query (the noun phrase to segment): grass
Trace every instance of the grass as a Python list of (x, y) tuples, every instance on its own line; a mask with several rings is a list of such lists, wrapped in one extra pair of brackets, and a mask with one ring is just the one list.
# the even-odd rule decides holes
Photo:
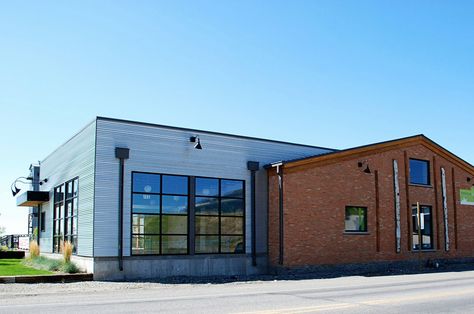
[(5, 276), (28, 275), (40, 275), (51, 274), (52, 272), (42, 269), (36, 269), (27, 266), (22, 263), (25, 260), (21, 259), (0, 259), (0, 276)]

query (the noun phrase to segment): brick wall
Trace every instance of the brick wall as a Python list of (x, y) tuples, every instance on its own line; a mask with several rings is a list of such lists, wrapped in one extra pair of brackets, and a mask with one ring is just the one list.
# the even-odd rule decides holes
[[(459, 188), (469, 189), (474, 181), (467, 182), (466, 178), (473, 176), (421, 144), (360, 156), (354, 156), (324, 162), (284, 168), (283, 182), (284, 194), (284, 266), (295, 266), (409, 260), (418, 259), (418, 252), (411, 249), (412, 245), (411, 205), (417, 203), (432, 206), (433, 241), (435, 250), (422, 253), (424, 259), (435, 258), (474, 257), (474, 206), (459, 205)], [(272, 265), (278, 265), (279, 247), (279, 229), (278, 180), (275, 169), (269, 169), (269, 258)], [(350, 205), (368, 207), (367, 233), (353, 234), (345, 233), (345, 207)], [(430, 169), (431, 187), (410, 185), (407, 180), (409, 158), (430, 160)], [(396, 252), (394, 184), (393, 172), (393, 159), (398, 161), (401, 210), (401, 253)], [(450, 250), (445, 252), (444, 220), (442, 200), (441, 167), (446, 170), (446, 177)], [(371, 170), (370, 174), (364, 172), (365, 167), (358, 167), (358, 161), (367, 161)], [(377, 209), (377, 189), (379, 201)], [(376, 172), (379, 177), (376, 185)], [(455, 194), (456, 205), (453, 198)]]

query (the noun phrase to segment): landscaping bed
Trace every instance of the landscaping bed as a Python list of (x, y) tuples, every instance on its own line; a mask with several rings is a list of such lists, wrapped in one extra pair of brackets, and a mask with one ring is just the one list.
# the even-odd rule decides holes
[(58, 272), (67, 273), (75, 273), (79, 272), (78, 267), (73, 263), (69, 261), (67, 262), (63, 260), (59, 260), (47, 258), (42, 256), (37, 256), (39, 257), (24, 259), (24, 265), (35, 268), (35, 269)]
[[(22, 276), (55, 275), (59, 275), (74, 274), (79, 272), (78, 267), (71, 261), (71, 257), (73, 248), (71, 243), (66, 242), (63, 247), (63, 259), (52, 259), (40, 256), (40, 252), (39, 247), (36, 241), (31, 241), (29, 250), (30, 254), (27, 258), (10, 258), (0, 259), (0, 276)], [(1, 252), (4, 253), (11, 253), (9, 252)]]

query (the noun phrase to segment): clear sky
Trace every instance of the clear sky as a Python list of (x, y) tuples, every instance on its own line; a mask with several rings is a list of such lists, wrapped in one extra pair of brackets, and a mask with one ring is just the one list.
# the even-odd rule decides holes
[(0, 1), (0, 130), (1, 163), (0, 190), (0, 225), (6, 226), (8, 233), (26, 232), (26, 209), (16, 207), (9, 186), (17, 176), (27, 175), (29, 164), (42, 159), (97, 115), (246, 135), (337, 148), (345, 148), (422, 133), (469, 162), (474, 164), (474, 1), (299, 1), (217, 1)]

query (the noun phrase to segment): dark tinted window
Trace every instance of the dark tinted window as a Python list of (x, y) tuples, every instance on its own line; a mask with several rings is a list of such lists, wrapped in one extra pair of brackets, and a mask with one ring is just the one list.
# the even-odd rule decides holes
[[(432, 224), (431, 207), (429, 206), (420, 205), (420, 210), (418, 216), (418, 209), (416, 205), (412, 205), (412, 216), (413, 232), (412, 241), (414, 250), (427, 249), (433, 249), (433, 239)], [(418, 236), (421, 235), (421, 238)]]
[(226, 197), (231, 197), (242, 198), (243, 196), (243, 181), (231, 180), (221, 180), (221, 196)]
[(195, 213), (201, 215), (218, 215), (219, 211), (219, 198), (197, 197), (195, 199)]
[(41, 212), (41, 218), (40, 216), (41, 224), (41, 229), (40, 227), (41, 232), (45, 232), (45, 221), (46, 217), (45, 212)]
[(429, 162), (424, 160), (410, 159), (410, 183), (415, 184), (428, 185), (430, 184), (429, 169)]
[(243, 216), (244, 212), (244, 208), (243, 199), (222, 199), (221, 202), (221, 214), (224, 215), (239, 216)]
[(241, 253), (245, 252), (244, 233), (244, 208), (245, 204), (244, 187), (244, 181), (240, 180), (200, 178), (196, 178), (195, 193), (196, 194), (195, 201), (195, 253)]
[(150, 193), (160, 193), (160, 175), (141, 173), (134, 173), (133, 176), (133, 192)]
[(196, 178), (196, 195), (201, 196), (218, 196), (219, 192), (219, 180), (217, 179), (203, 178)]
[(162, 205), (163, 207), (162, 212), (165, 214), (187, 214), (188, 208), (188, 197), (186, 196), (173, 196), (163, 195), (162, 198)]
[(176, 194), (187, 195), (188, 193), (188, 178), (183, 176), (177, 176), (163, 175), (163, 188), (162, 193), (167, 194)]
[(184, 176), (139, 173), (133, 173), (132, 207), (132, 255), (147, 254), (188, 254), (188, 205), (189, 201), (188, 188), (188, 177)]

